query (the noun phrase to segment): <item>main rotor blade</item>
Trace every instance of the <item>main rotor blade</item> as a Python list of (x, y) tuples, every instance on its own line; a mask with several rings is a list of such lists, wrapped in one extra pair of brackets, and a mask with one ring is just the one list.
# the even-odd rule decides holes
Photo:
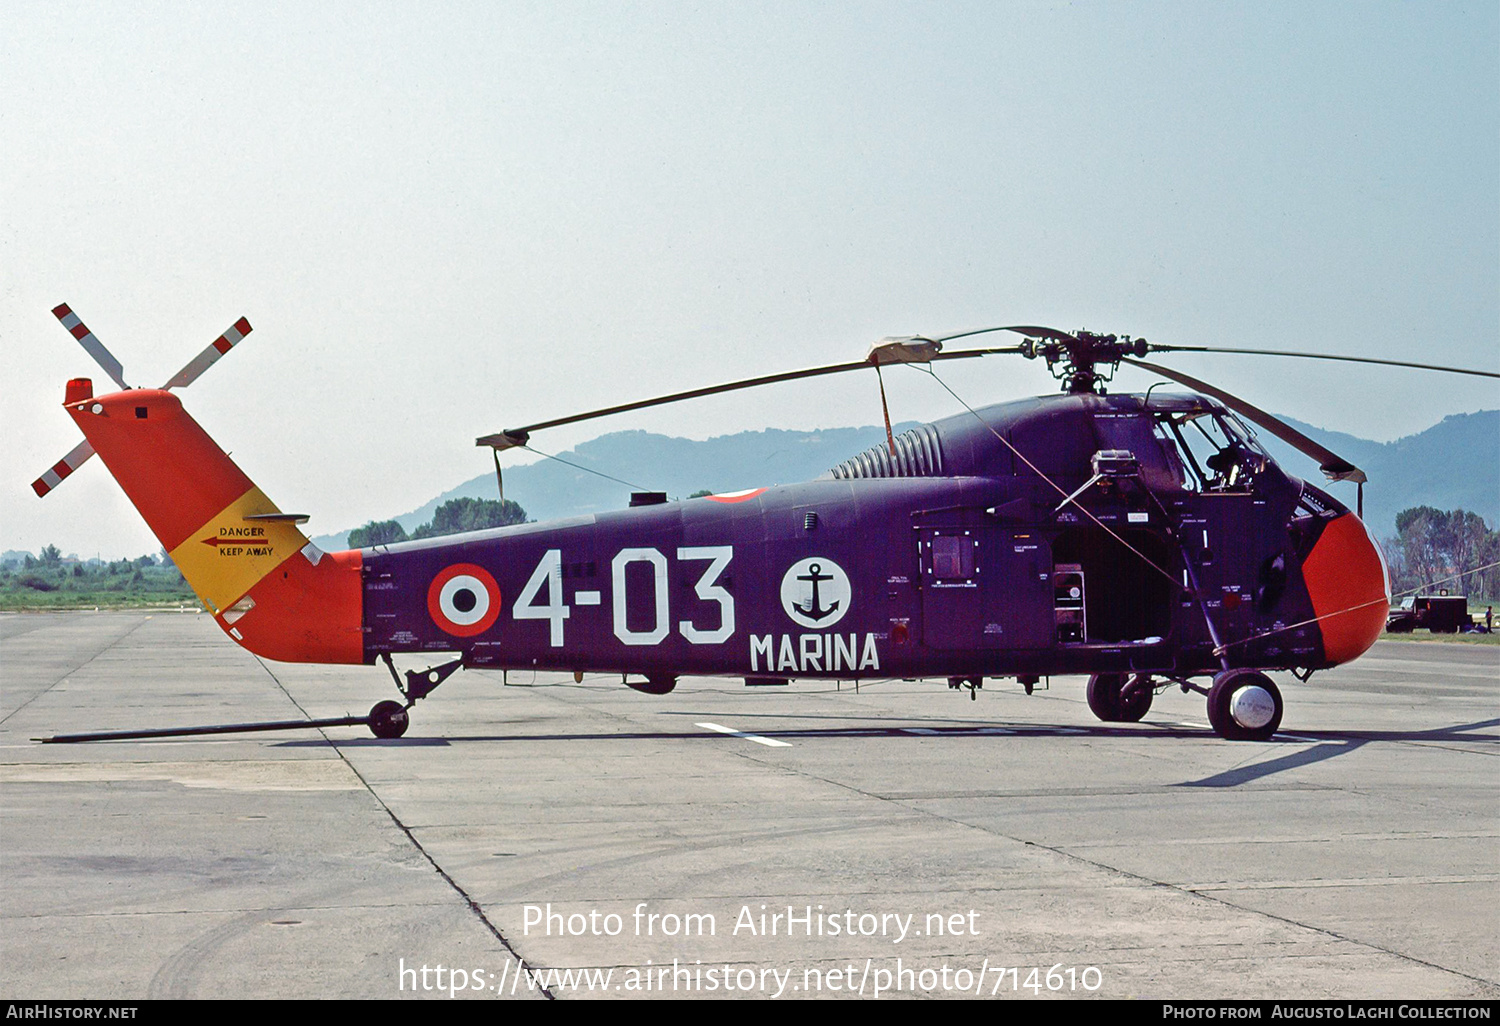
[[(690, 390), (553, 419), (503, 431), (476, 439), (476, 445), (503, 449), (525, 444), (531, 432), (685, 400), (771, 384), (863, 369), (872, 369), (876, 364), (868, 359), (769, 375)], [(937, 353), (929, 357), (931, 361), (969, 358), (1000, 353), (1020, 353), (1020, 347), (1002, 347)], [(1030, 332), (1037, 329), (993, 328), (981, 331), (1013, 330)]]
[(184, 387), (190, 384), (253, 330), (247, 319), (242, 317), (173, 376), (162, 388), (168, 390), (178, 387)]
[(1456, 367), (1333, 354), (1312, 353), (1291, 351), (1276, 351), (1196, 346), (1158, 345), (1152, 344), (1151, 349), (1155, 352), (1197, 352), (1217, 354), (1268, 355), (1371, 364), (1438, 371), (1494, 378), (1500, 378), (1500, 373)]
[(1040, 326), (1003, 326), (977, 329), (938, 337), (935, 341), (946, 342), (981, 334), (1004, 331), (1014, 332), (1030, 337), (1041, 337), (1050, 338), (1057, 341), (1079, 343), (1080, 341), (1076, 336), (1056, 329)]
[(1183, 384), (1196, 391), (1209, 395), (1305, 454), (1317, 460), (1322, 471), (1329, 480), (1350, 480), (1363, 484), (1368, 478), (1362, 470), (1277, 418), (1242, 399), (1188, 375), (1162, 366), (1133, 358), (1121, 357), (1122, 362), (1147, 370)]
[(119, 386), (122, 391), (130, 389), (123, 379), (123, 368), (120, 363), (82, 322), (80, 318), (64, 303), (54, 308), (52, 312), (81, 345)]

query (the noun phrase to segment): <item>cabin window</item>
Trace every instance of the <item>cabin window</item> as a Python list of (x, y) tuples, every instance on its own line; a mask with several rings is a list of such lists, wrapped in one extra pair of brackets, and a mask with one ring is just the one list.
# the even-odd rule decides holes
[(931, 554), (933, 574), (936, 580), (966, 580), (974, 576), (974, 541), (969, 535), (956, 535), (948, 536), (938, 535), (931, 540)]

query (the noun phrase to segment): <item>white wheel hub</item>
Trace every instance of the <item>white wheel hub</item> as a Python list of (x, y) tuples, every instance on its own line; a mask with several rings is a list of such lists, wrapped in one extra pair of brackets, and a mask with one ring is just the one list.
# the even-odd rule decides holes
[(1271, 694), (1260, 686), (1250, 685), (1235, 691), (1230, 702), (1230, 713), (1233, 719), (1239, 726), (1248, 730), (1257, 730), (1269, 724), (1275, 713), (1276, 703)]

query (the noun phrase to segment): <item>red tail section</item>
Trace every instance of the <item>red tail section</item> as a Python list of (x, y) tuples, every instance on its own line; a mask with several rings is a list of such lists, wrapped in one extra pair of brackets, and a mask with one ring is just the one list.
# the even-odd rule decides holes
[(295, 524), (297, 518), (282, 514), (184, 410), (179, 400), (167, 391), (138, 389), (68, 402), (66, 408), (195, 591), (226, 632), (251, 652), (282, 661), (363, 663), (361, 559), (358, 551), (324, 554), (311, 544)]

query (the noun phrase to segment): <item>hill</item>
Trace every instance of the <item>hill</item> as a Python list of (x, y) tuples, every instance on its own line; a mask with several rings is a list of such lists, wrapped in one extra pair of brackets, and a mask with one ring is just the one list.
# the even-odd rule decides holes
[[(1492, 528), (1500, 524), (1500, 409), (1450, 416), (1425, 431), (1384, 444), (1318, 428), (1289, 418), (1283, 419), (1320, 443), (1364, 469), (1370, 480), (1365, 487), (1365, 518), (1382, 538), (1395, 534), (1394, 518), (1400, 510), (1423, 504), (1444, 510), (1465, 509), (1480, 514)], [(1263, 439), (1274, 458), (1290, 472), (1321, 485), (1323, 477), (1312, 461), (1274, 439)], [(1353, 508), (1355, 488), (1338, 484), (1330, 490)]]
[[(882, 426), (804, 431), (772, 429), (744, 432), (697, 441), (636, 430), (609, 433), (558, 455), (576, 468), (551, 459), (505, 470), (506, 494), (539, 520), (625, 507), (633, 490), (658, 490), (680, 498), (700, 490), (727, 491), (813, 479), (844, 459), (885, 439)], [(1365, 516), (1381, 537), (1394, 534), (1394, 517), (1399, 510), (1423, 503), (1441, 509), (1464, 508), (1481, 514), (1491, 526), (1500, 523), (1500, 410), (1450, 416), (1423, 432), (1387, 444), (1331, 431), (1285, 417), (1289, 424), (1364, 469), (1371, 479), (1365, 488)], [(481, 474), (434, 498), (419, 508), (394, 517), (409, 531), (431, 519), (437, 505), (457, 497), (496, 498), (494, 474)], [(1311, 460), (1262, 432), (1268, 451), (1290, 472), (1321, 486), (1323, 477)], [(347, 530), (313, 538), (320, 547), (334, 551), (347, 546)], [(1356, 493), (1352, 485), (1335, 485), (1333, 493), (1353, 508)]]
[[(817, 477), (836, 463), (885, 439), (883, 426), (803, 432), (774, 429), (744, 432), (697, 441), (636, 430), (610, 433), (558, 454), (559, 458), (589, 469), (577, 469), (552, 459), (505, 469), (506, 496), (520, 503), (532, 519), (541, 520), (626, 507), (632, 490), (664, 491), (671, 497), (684, 497), (705, 489), (717, 492), (797, 482)], [(409, 531), (430, 519), (439, 504), (458, 497), (495, 498), (498, 491), (493, 473), (477, 476), (439, 495), (417, 509), (393, 517)], [(312, 539), (321, 547), (332, 551), (345, 547), (348, 530)], [(897, 432), (915, 425), (901, 424)]]

